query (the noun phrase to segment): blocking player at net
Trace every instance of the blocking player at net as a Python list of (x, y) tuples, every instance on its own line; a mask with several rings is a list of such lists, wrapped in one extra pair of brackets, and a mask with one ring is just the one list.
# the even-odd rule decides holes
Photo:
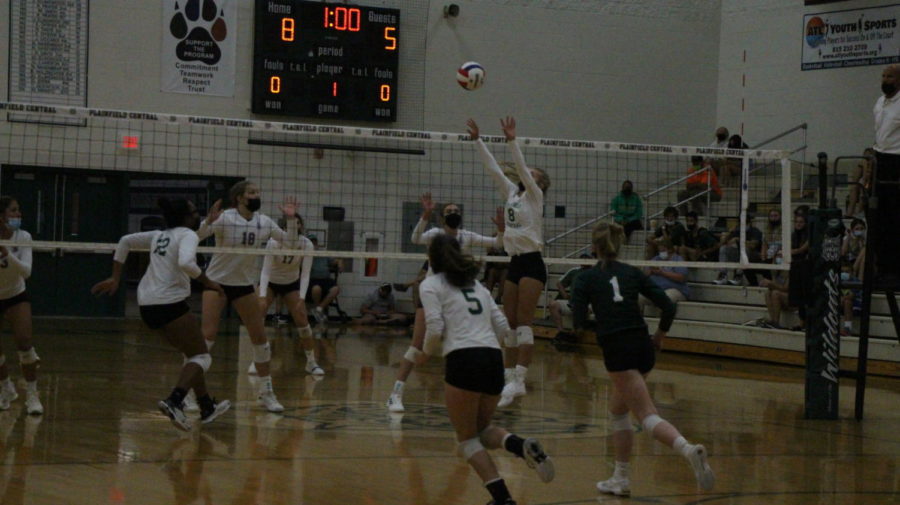
[[(298, 256), (286, 255), (282, 256), (266, 255), (264, 260), (260, 278), (259, 295), (260, 310), (264, 316), (276, 297), (281, 297), (283, 302), (288, 308), (298, 331), (302, 348), (306, 356), (306, 372), (315, 376), (322, 376), (326, 372), (318, 365), (315, 355), (315, 345), (305, 303), (305, 298), (308, 287), (313, 260), (312, 256)], [(297, 215), (295, 219), (299, 241), (296, 250), (309, 251), (314, 250), (314, 245), (303, 233), (304, 225), (302, 217)], [(270, 237), (265, 248), (269, 251), (286, 249), (279, 241)], [(257, 373), (255, 363), (251, 363), (251, 373)]]
[(556, 474), (552, 459), (544, 451), (538, 441), (532, 438), (524, 439), (491, 423), (503, 385), (503, 361), (499, 338), (509, 331), (508, 322), (486, 289), (476, 279), (481, 267), (471, 256), (464, 254), (457, 239), (447, 234), (438, 234), (429, 245), (428, 256), (434, 275), (427, 277), (419, 286), (425, 317), (426, 331), (423, 361), (428, 355), (441, 354), (445, 359), (445, 400), (449, 417), (456, 433), (460, 452), (480, 477), (493, 499), (488, 505), (516, 505), (487, 450), (503, 448), (521, 458), (536, 471), (543, 482), (551, 482)]
[[(29, 415), (43, 415), (43, 407), (40, 401), (37, 386), (37, 370), (40, 360), (32, 343), (32, 320), (31, 305), (26, 289), (26, 280), (30, 277), (32, 270), (32, 260), (31, 235), (21, 228), (22, 213), (18, 201), (10, 196), (1, 196), (0, 201), (0, 239), (14, 241), (17, 245), (9, 246), (0, 246), (0, 316), (4, 316), (11, 327), (22, 373), (26, 381), (26, 410)], [(0, 410), (7, 410), (18, 397), (15, 385), (10, 378), (5, 356), (0, 349)]]
[(125, 235), (119, 240), (114, 256), (112, 276), (92, 287), (91, 293), (113, 295), (119, 287), (123, 266), (131, 249), (150, 249), (150, 263), (138, 286), (137, 294), (141, 317), (147, 326), (160, 332), (172, 346), (179, 350), (187, 359), (181, 371), (177, 384), (168, 397), (158, 403), (159, 409), (181, 430), (188, 431), (193, 427), (183, 411), (183, 402), (190, 388), (195, 391), (200, 407), (200, 418), (202, 425), (211, 422), (230, 408), (229, 400), (217, 402), (208, 394), (204, 376), (213, 361), (204, 342), (197, 319), (190, 311), (186, 299), (191, 295), (190, 279), (195, 279), (211, 292), (222, 292), (222, 288), (203, 273), (196, 262), (196, 252), (199, 239), (194, 231), (199, 223), (199, 214), (193, 203), (183, 199), (170, 201), (163, 198), (158, 202), (163, 211), (166, 229)]
[[(444, 234), (457, 238), (464, 252), (469, 253), (476, 246), (488, 248), (497, 247), (502, 243), (503, 232), (505, 228), (501, 208), (492, 220), (497, 227), (498, 235), (494, 237), (488, 237), (462, 228), (462, 214), (458, 204), (448, 203), (442, 210), (442, 226), (425, 230), (432, 217), (435, 205), (430, 192), (425, 192), (420, 199), (422, 206), (422, 215), (412, 233), (411, 242), (415, 244), (429, 245), (435, 237)], [(404, 408), (402, 400), (405, 383), (413, 369), (417, 356), (421, 354), (425, 332), (424, 313), (419, 297), (416, 297), (416, 306), (412, 342), (401, 362), (392, 392), (386, 404), (390, 412), (404, 412)], [(428, 266), (428, 275), (432, 275), (434, 271)]]
[[(208, 289), (203, 292), (202, 329), (208, 348), (212, 348), (218, 331), (222, 312), (226, 305), (230, 304), (234, 307), (247, 331), (253, 346), (253, 358), (259, 378), (257, 402), (271, 412), (278, 413), (284, 410), (274, 393), (270, 372), (271, 350), (264, 330), (264, 313), (260, 310), (255, 284), (260, 278), (256, 255), (233, 253), (215, 253), (212, 257), (205, 275), (222, 286), (223, 292)], [(209, 211), (198, 232), (201, 241), (214, 234), (216, 246), (227, 248), (257, 248), (273, 237), (289, 249), (297, 248), (298, 240), (295, 199), (289, 198), (279, 207), (287, 221), (287, 231), (282, 230), (271, 218), (259, 212), (261, 201), (259, 188), (250, 181), (240, 181), (229, 190), (230, 209), (221, 211), (221, 201), (217, 201)]]
[(505, 384), (499, 407), (509, 406), (516, 397), (526, 395), (525, 379), (533, 354), (534, 333), (531, 326), (540, 296), (547, 280), (547, 270), (542, 258), (543, 240), (543, 204), (545, 194), (550, 185), (550, 178), (543, 170), (526, 166), (523, 155), (516, 142), (516, 124), (513, 117), (501, 118), (501, 127), (511, 151), (520, 183), (516, 185), (508, 179), (480, 137), (477, 123), (470, 118), (467, 123), (469, 135), (475, 141), (487, 171), (494, 180), (505, 203), (504, 216), (505, 221), (504, 248), (511, 257), (510, 264), (504, 288), (504, 311), (512, 329), (504, 336), (505, 350)]
[[(630, 496), (630, 458), (633, 442), (633, 429), (629, 416), (629, 411), (640, 421), (646, 432), (659, 441), (671, 447), (689, 461), (699, 485), (703, 490), (711, 490), (714, 484), (714, 475), (707, 462), (707, 452), (703, 445), (689, 443), (673, 425), (659, 416), (647, 389), (645, 378), (655, 365), (655, 350), (659, 349), (675, 317), (676, 307), (663, 290), (639, 269), (617, 261), (618, 252), (625, 241), (624, 229), (616, 224), (601, 223), (594, 227), (592, 234), (592, 248), (599, 262), (592, 268), (578, 276), (572, 290), (572, 306), (575, 329), (585, 327), (589, 304), (596, 315), (596, 331), (598, 343), (603, 349), (604, 363), (613, 385), (609, 406), (609, 417), (615, 451), (615, 470), (612, 478), (596, 483), (599, 492), (622, 496)], [(639, 294), (645, 296), (663, 311), (658, 328), (651, 339), (638, 303)]]

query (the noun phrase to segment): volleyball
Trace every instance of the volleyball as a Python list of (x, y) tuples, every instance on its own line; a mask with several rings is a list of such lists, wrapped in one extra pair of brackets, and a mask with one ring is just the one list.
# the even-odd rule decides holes
[(457, 81), (461, 87), (467, 90), (475, 90), (481, 87), (484, 81), (485, 71), (483, 67), (478, 62), (466, 62), (457, 70)]

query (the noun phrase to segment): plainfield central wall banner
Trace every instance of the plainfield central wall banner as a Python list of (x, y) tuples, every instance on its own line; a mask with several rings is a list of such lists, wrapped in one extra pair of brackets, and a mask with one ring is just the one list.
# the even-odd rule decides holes
[(900, 62), (900, 3), (882, 7), (825, 12), (805, 15), (803, 21), (802, 70), (812, 70), (872, 65), (883, 65)]
[(162, 30), (161, 91), (218, 96), (234, 96), (236, 49), (236, 0), (162, 0)]

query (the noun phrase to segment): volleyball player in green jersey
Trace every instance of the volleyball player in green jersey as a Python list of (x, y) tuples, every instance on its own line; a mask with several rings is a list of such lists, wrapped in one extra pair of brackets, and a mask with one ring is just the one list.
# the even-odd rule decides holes
[[(633, 429), (629, 416), (630, 411), (640, 420), (645, 431), (661, 442), (670, 446), (689, 461), (699, 485), (703, 490), (711, 490), (714, 484), (714, 475), (706, 460), (707, 452), (703, 445), (689, 443), (672, 424), (660, 417), (647, 389), (645, 378), (655, 365), (655, 350), (659, 349), (674, 319), (677, 307), (654, 282), (638, 268), (616, 261), (618, 252), (625, 240), (624, 228), (614, 224), (601, 223), (594, 228), (592, 238), (593, 249), (599, 261), (595, 266), (579, 275), (573, 286), (571, 303), (575, 328), (584, 328), (590, 303), (596, 316), (597, 343), (603, 348), (604, 362), (613, 385), (609, 406), (609, 417), (615, 451), (615, 470), (612, 478), (596, 483), (600, 492), (623, 496), (630, 496), (629, 460), (633, 442)], [(644, 295), (663, 311), (656, 333), (651, 338), (638, 304), (638, 294)]]

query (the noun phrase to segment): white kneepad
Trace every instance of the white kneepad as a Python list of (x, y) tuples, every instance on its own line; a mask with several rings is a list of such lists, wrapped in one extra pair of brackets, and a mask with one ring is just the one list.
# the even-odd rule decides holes
[(414, 346), (409, 346), (407, 350), (404, 355), (404, 359), (412, 363), (417, 363), (417, 359), (425, 353)]
[(40, 359), (35, 350), (32, 346), (31, 348), (25, 351), (18, 351), (18, 353), (20, 364), (27, 365), (33, 364), (39, 361)]
[(253, 352), (254, 362), (259, 363), (265, 363), (271, 361), (271, 348), (268, 342), (264, 344), (253, 345)]
[(659, 416), (655, 414), (651, 414), (646, 417), (642, 420), (642, 425), (645, 431), (652, 435), (654, 428), (660, 423), (664, 420)]
[(201, 367), (205, 374), (211, 366), (212, 360), (211, 355), (207, 353), (203, 354), (198, 354), (191, 357), (186, 361), (189, 363), (194, 363)]
[(485, 449), (479, 438), (472, 438), (459, 443), (459, 449), (464, 458), (468, 461), (473, 456), (479, 452), (485, 450)]
[(507, 347), (518, 347), (518, 338), (516, 329), (509, 329), (504, 336), (504, 345)]
[(517, 341), (518, 345), (534, 345), (534, 336), (533, 329), (529, 326), (521, 326), (516, 329), (517, 337)]
[(633, 427), (631, 423), (629, 415), (627, 412), (623, 414), (619, 415), (614, 414), (610, 412), (609, 415), (609, 426), (611, 432), (626, 431), (633, 431)]

